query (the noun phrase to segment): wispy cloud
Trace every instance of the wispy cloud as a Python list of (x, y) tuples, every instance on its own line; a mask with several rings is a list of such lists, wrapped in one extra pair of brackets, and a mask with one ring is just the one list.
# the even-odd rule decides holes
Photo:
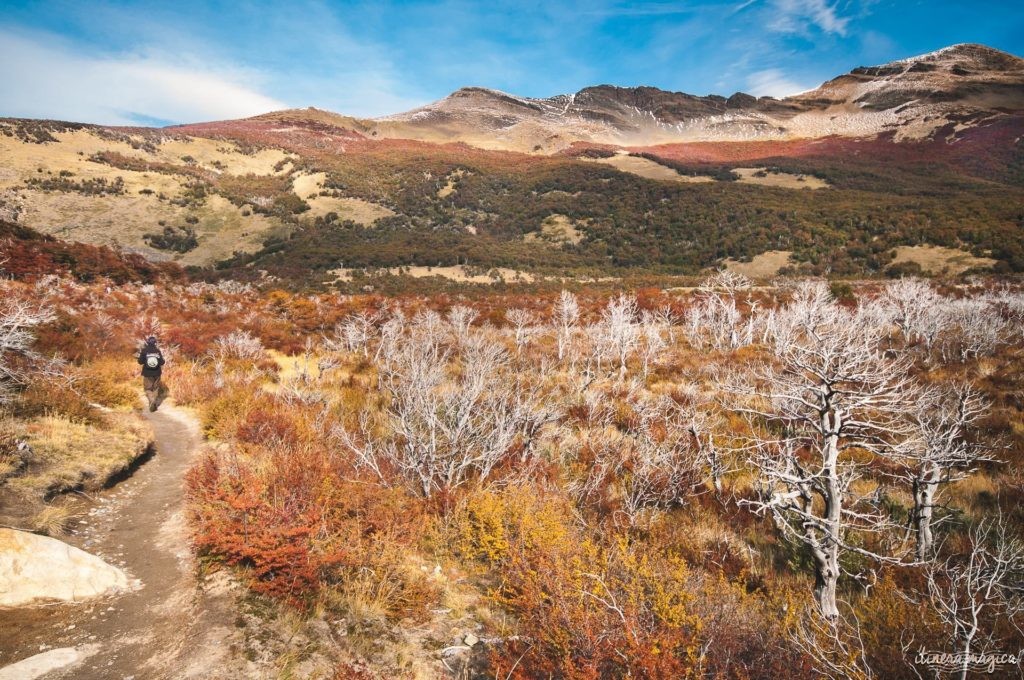
[(782, 33), (807, 34), (809, 27), (813, 26), (825, 33), (846, 37), (850, 17), (841, 17), (835, 5), (831, 4), (826, 0), (774, 0), (772, 4), (772, 18), (768, 25), (769, 29)]
[(48, 34), (17, 34), (0, 28), (0, 91), (4, 91), (3, 114), (12, 116), (57, 118), (86, 122), (128, 125), (154, 121), (183, 122), (243, 117), (286, 107), (284, 103), (257, 90), (250, 83), (257, 78), (253, 72), (227, 67), (216, 67), (136, 53), (101, 56), (86, 54)]
[(811, 89), (792, 80), (780, 69), (767, 69), (750, 74), (747, 80), (749, 93), (758, 96), (782, 97), (799, 93)]
[(367, 118), (408, 110), (466, 85), (481, 85), (529, 96), (549, 96), (596, 84), (648, 85), (700, 94), (746, 90), (777, 95), (791, 93), (862, 64), (882, 63), (956, 42), (983, 41), (1016, 53), (1023, 52), (1020, 12), (1001, 8), (974, 15), (957, 0), (900, 3), (899, 11), (881, 11), (880, 0), (556, 0), (529, 4), (516, 0), (295, 0), (285, 3), (257, 0), (229, 3), (198, 0), (92, 0), (88, 3), (12, 1), (0, 4), (0, 115), (57, 117), (109, 122), (186, 121), (239, 116), (283, 106), (315, 106)]
[(739, 13), (759, 1), (757, 0), (745, 0), (737, 5), (733, 7), (729, 13), (730, 15)]

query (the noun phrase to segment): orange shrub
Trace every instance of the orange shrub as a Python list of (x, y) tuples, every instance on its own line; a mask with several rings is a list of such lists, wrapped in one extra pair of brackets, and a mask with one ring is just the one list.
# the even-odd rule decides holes
[(212, 369), (196, 363), (182, 362), (176, 362), (163, 372), (163, 380), (176, 403), (186, 405), (197, 405), (202, 404), (217, 396), (221, 392), (216, 384)]
[(243, 416), (238, 424), (235, 435), (238, 440), (245, 443), (267, 446), (283, 446), (291, 448), (298, 445), (300, 436), (299, 426), (295, 422), (294, 415), (285, 413), (281, 405), (271, 403), (267, 405), (262, 404), (254, 407)]
[(37, 379), (28, 386), (14, 405), (16, 416), (31, 417), (47, 414), (52, 415), (61, 415), (75, 421), (102, 424), (105, 420), (102, 412), (89, 405), (89, 400), (65, 381), (57, 379)]
[(107, 358), (92, 362), (84, 366), (78, 373), (76, 386), (86, 400), (110, 407), (133, 407), (138, 405), (141, 387), (141, 377), (136, 378), (137, 364), (133, 361)]
[(664, 553), (639, 551), (622, 540), (604, 548), (584, 539), (567, 550), (517, 550), (503, 572), (504, 578), (494, 598), (517, 616), (517, 635), (491, 651), (491, 669), (497, 677), (527, 678), (550, 677), (593, 680), (608, 678), (680, 678), (696, 676), (700, 620), (690, 612), (691, 596), (686, 587), (688, 569), (683, 561)]

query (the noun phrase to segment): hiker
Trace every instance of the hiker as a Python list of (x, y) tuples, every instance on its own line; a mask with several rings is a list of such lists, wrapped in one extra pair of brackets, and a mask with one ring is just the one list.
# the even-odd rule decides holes
[(165, 361), (161, 352), (157, 345), (157, 338), (150, 336), (141, 350), (138, 357), (138, 362), (142, 367), (143, 385), (150, 411), (155, 412), (162, 401), (166, 393), (161, 380), (162, 367)]

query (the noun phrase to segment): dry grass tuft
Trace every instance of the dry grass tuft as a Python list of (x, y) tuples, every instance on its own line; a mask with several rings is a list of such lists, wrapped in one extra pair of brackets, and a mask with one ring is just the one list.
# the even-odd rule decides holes
[(33, 531), (50, 536), (60, 536), (67, 533), (70, 523), (76, 516), (68, 507), (60, 505), (47, 505), (32, 518), (30, 526)]

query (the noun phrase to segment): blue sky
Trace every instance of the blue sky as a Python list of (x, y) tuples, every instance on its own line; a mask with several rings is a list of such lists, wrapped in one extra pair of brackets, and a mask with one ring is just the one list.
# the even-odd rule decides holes
[(42, 117), (112, 124), (160, 124), (240, 117), (279, 108), (313, 106), (360, 116), (386, 115), (435, 100), (462, 86), (480, 85), (536, 98), (574, 91), (592, 84), (649, 85), (696, 94), (745, 92), (781, 96), (804, 90), (859, 65), (876, 64), (930, 51), (958, 42), (979, 42), (1024, 56), (1024, 2), (982, 0), (747, 0), (678, 2), (558, 1), (329, 2), (325, 0), (204, 2), (6, 1), (0, 7), (0, 116)]

